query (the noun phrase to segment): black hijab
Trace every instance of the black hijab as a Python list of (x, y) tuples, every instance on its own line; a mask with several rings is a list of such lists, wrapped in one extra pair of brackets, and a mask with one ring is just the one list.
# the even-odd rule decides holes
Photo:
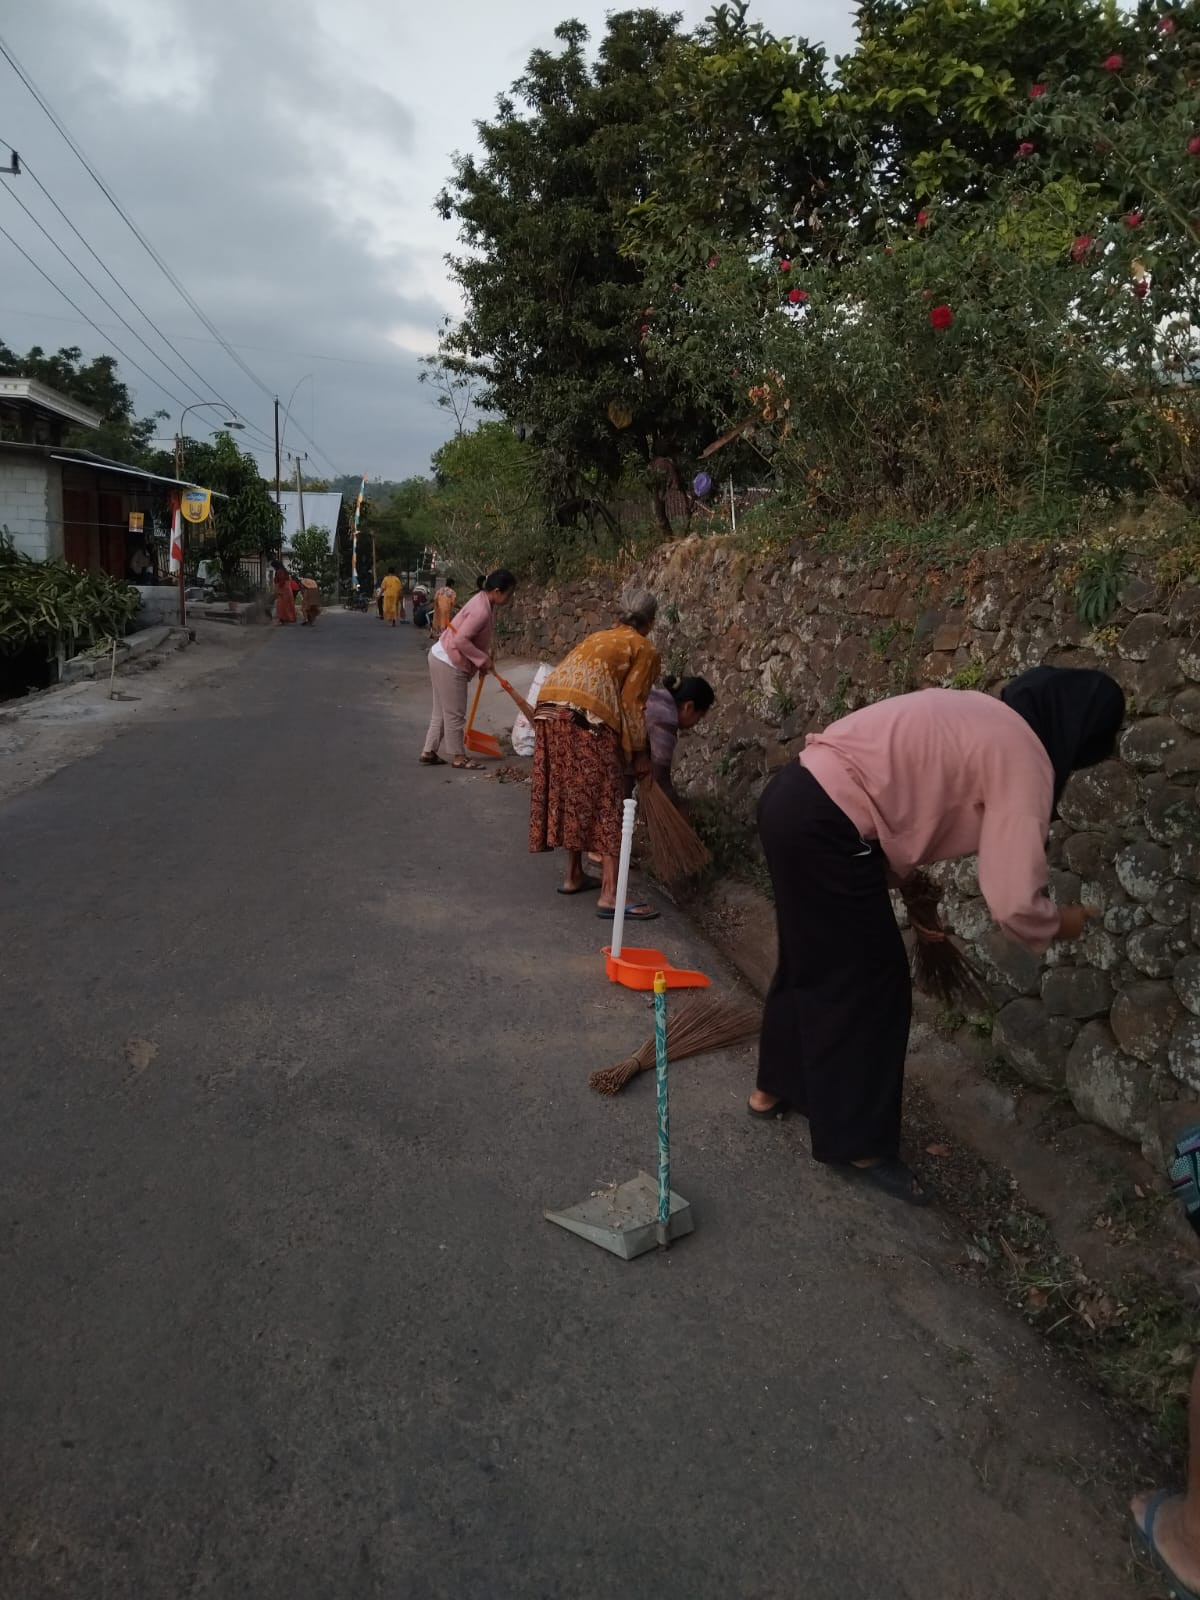
[(1029, 723), (1048, 753), (1054, 772), (1056, 807), (1072, 771), (1096, 765), (1111, 756), (1125, 712), (1125, 698), (1118, 684), (1106, 673), (1096, 670), (1055, 668), (1041, 665), (1014, 678), (1001, 693), (1001, 700)]

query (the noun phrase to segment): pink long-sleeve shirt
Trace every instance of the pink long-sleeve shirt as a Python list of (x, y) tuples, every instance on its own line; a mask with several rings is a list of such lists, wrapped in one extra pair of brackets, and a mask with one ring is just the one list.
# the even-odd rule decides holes
[(1043, 745), (1025, 720), (998, 700), (977, 692), (929, 689), (878, 702), (846, 717), (808, 739), (800, 761), (865, 838), (878, 841), (896, 878), (901, 881), (919, 866), (978, 852), (980, 889), (1000, 928), (1038, 953), (1058, 936), (1058, 910), (1047, 895), (1048, 871), (1044, 846), (1055, 799), (1053, 769)]
[(471, 676), (486, 663), (490, 656), (494, 625), (494, 610), (485, 591), (480, 591), (469, 600), (439, 637), (439, 641), (452, 665)]

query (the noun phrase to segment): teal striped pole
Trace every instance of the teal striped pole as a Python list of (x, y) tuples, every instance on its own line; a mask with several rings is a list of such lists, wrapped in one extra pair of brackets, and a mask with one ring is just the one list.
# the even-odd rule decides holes
[(658, 1198), (657, 1239), (661, 1247), (669, 1247), (670, 1217), (670, 1156), (666, 984), (664, 973), (658, 972), (655, 977), (654, 986), (658, 1155)]

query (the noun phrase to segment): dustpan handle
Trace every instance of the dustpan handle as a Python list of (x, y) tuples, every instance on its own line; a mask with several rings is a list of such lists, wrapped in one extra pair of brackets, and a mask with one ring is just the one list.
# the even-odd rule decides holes
[(475, 717), (482, 690), (484, 675), (482, 671), (478, 675), (477, 685), (471, 708), (464, 731), (464, 736), (472, 731)]
[(610, 953), (613, 960), (619, 959), (623, 949), (624, 922), (630, 863), (637, 806), (636, 797), (629, 797), (623, 803), (622, 833), (614, 911), (613, 932), (610, 947)]

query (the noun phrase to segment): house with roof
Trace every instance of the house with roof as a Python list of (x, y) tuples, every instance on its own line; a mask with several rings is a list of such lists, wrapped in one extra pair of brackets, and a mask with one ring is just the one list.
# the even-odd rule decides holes
[(325, 529), (329, 533), (331, 553), (346, 549), (350, 531), (351, 515), (340, 492), (281, 490), (277, 499), (283, 515), (282, 548), (283, 559), (287, 561), (292, 553), (294, 536), (303, 529), (318, 527)]
[(17, 550), (38, 561), (63, 559), (85, 570), (131, 578), (131, 560), (138, 549), (153, 552), (153, 511), (165, 488), (199, 487), (191, 482), (154, 474), (63, 443), (69, 429), (97, 428), (103, 419), (95, 412), (37, 380), (18, 376), (0, 376), (0, 533), (6, 534)]

